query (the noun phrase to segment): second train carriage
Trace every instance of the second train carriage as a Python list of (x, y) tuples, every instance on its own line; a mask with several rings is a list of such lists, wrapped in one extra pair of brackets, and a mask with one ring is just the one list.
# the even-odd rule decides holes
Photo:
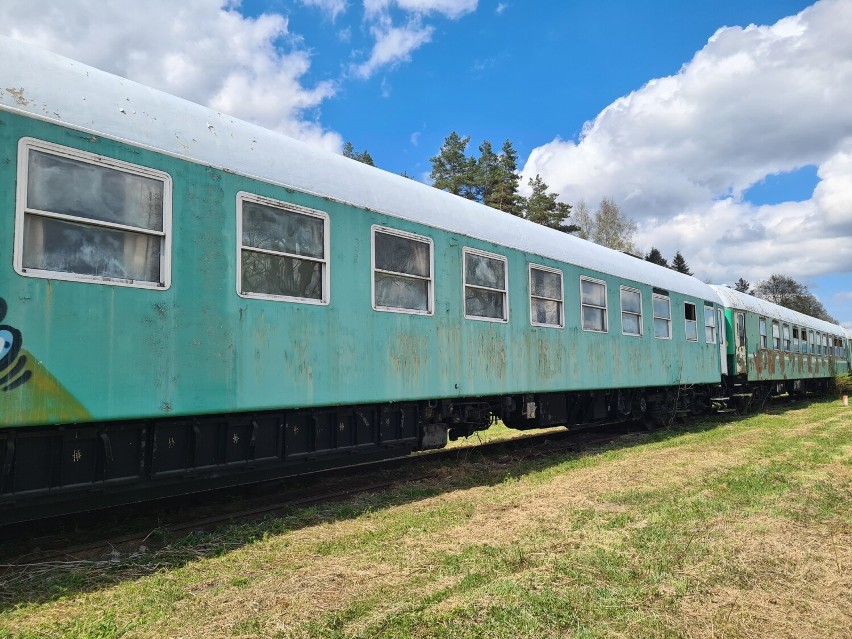
[(762, 394), (787, 392), (803, 394), (809, 390), (829, 390), (836, 375), (848, 372), (850, 367), (848, 338), (843, 328), (726, 287), (713, 286), (725, 306), (728, 345), (726, 361), (728, 388), (731, 393), (749, 397), (755, 392)]
[(0, 37), (3, 88), (0, 92), (0, 337), (0, 518), (22, 518), (35, 511), (55, 512), (336, 465), (443, 445), (447, 438), (486, 427), (495, 415), (518, 428), (643, 416), (665, 420), (677, 410), (705, 409), (728, 366), (724, 310), (718, 292), (697, 280), (307, 145), (52, 54)]

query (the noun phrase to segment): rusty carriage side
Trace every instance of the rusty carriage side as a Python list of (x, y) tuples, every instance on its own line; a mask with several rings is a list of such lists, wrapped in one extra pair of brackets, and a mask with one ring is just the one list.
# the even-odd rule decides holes
[(835, 375), (850, 371), (850, 363), (848, 358), (849, 338), (842, 327), (722, 286), (713, 286), (725, 305), (726, 327), (728, 334), (727, 366), (729, 373), (725, 378), (730, 392), (741, 404), (762, 403), (768, 395), (785, 393), (802, 396), (810, 392), (823, 393), (831, 388)]

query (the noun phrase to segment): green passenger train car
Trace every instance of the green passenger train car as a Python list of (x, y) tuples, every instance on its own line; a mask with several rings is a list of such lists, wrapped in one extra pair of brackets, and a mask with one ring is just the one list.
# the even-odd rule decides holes
[(827, 389), (835, 375), (847, 373), (850, 369), (848, 337), (845, 330), (840, 326), (799, 313), (726, 287), (714, 286), (725, 307), (728, 342), (726, 367), (733, 383), (744, 385), (767, 383), (765, 388), (780, 392), (805, 392), (807, 388), (817, 386)]
[(724, 303), (715, 289), (688, 277), (351, 160), (12, 40), (0, 38), (0, 378), (0, 522), (346, 464), (431, 448), (488, 426), (497, 417), (516, 429), (634, 418), (665, 422), (678, 412), (706, 410), (719, 396), (728, 363)]

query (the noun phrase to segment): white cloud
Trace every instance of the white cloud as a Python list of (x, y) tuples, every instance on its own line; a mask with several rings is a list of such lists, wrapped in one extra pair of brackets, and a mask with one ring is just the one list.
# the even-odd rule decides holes
[(299, 0), (303, 5), (316, 7), (329, 16), (334, 21), (338, 15), (345, 12), (348, 8), (348, 4), (346, 0)]
[(847, 292), (838, 293), (833, 296), (834, 301), (840, 302), (845, 301), (852, 302), (852, 291)]
[(356, 66), (355, 71), (356, 75), (365, 79), (371, 77), (379, 68), (405, 61), (410, 60), (410, 55), (413, 51), (431, 40), (434, 29), (429, 26), (424, 26), (416, 19), (403, 27), (395, 27), (387, 20), (371, 28), (371, 32), (376, 40), (369, 59), (365, 62)]
[(44, 0), (0, 3), (0, 33), (49, 49), (91, 65), (285, 133), (333, 150), (340, 150), (342, 142), (338, 134), (326, 131), (309, 117), (310, 112), (335, 93), (335, 86), (327, 81), (307, 88), (302, 81), (310, 66), (310, 55), (299, 47), (300, 39), (289, 32), (287, 18), (276, 14), (266, 14), (254, 19), (244, 17), (232, 9), (239, 4), (233, 0), (152, 0), (134, 3), (112, 0), (94, 3), (87, 0), (65, 0), (60, 3)]
[(410, 139), (412, 146), (418, 146), (420, 137), (421, 137), (421, 133), (422, 132), (418, 131), (411, 134)]
[[(582, 198), (592, 205), (605, 195), (614, 198), (627, 214), (640, 221), (639, 245), (646, 250), (654, 245), (670, 255), (680, 248), (698, 275), (720, 281), (763, 278), (774, 271), (805, 278), (833, 271), (852, 271), (852, 99), (852, 1), (826, 0), (773, 25), (723, 28), (676, 75), (655, 80), (611, 104), (585, 126), (578, 142), (557, 139), (532, 151), (523, 171), (525, 178), (539, 173), (565, 201), (574, 202)], [(809, 201), (756, 207), (742, 198), (744, 191), (767, 176), (788, 172), (809, 164), (817, 165), (820, 181)]]
[(500, 15), (509, 7), (508, 3), (499, 2), (495, 10), (496, 14)]
[[(439, 14), (450, 19), (456, 19), (477, 9), (478, 0), (364, 0), (365, 19), (370, 25), (370, 32), (375, 41), (369, 57), (366, 61), (352, 66), (354, 74), (366, 80), (381, 68), (398, 64), (409, 60), (413, 51), (431, 41), (435, 28), (424, 22), (430, 14)], [(405, 26), (399, 26), (392, 18), (392, 9), (397, 9), (407, 14)]]

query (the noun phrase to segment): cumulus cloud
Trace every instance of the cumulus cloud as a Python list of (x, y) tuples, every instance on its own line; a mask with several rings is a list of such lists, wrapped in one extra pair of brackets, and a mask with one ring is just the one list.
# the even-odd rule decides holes
[[(852, 43), (847, 26), (852, 24), (852, 1), (826, 0), (770, 26), (729, 27), (718, 30), (707, 43), (676, 75), (657, 79), (614, 102), (585, 125), (578, 141), (557, 139), (533, 150), (524, 168), (524, 181), (537, 173), (568, 203), (583, 199), (592, 204), (605, 196), (613, 197), (627, 214), (641, 222), (637, 241), (646, 250), (654, 245), (669, 254), (680, 248), (699, 276), (721, 281), (767, 277), (772, 271), (807, 278), (834, 271), (852, 271), (852, 86)], [(748, 188), (770, 175), (787, 173), (807, 165), (818, 165), (819, 183), (808, 201), (755, 206), (744, 197)]]
[[(155, 0), (133, 3), (111, 0), (95, 3), (85, 0), (65, 0), (60, 3), (43, 0), (0, 3), (0, 33), (51, 50), (94, 66), (333, 150), (340, 150), (342, 142), (338, 134), (324, 130), (309, 114), (336, 91), (329, 81), (306, 87), (304, 77), (310, 66), (310, 54), (300, 47), (300, 39), (289, 31), (287, 18), (274, 13), (248, 19), (235, 10), (239, 3), (232, 0)], [(333, 7), (333, 1), (320, 3)]]

